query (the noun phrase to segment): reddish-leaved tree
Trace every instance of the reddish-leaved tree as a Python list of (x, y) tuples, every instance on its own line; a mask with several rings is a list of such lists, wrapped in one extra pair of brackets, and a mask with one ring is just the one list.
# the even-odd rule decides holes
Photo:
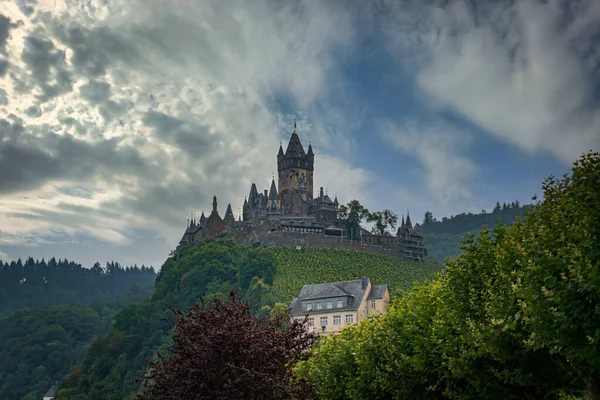
[(284, 315), (271, 318), (251, 315), (251, 306), (237, 298), (232, 289), (229, 302), (216, 299), (208, 306), (203, 300), (183, 312), (169, 307), (175, 315), (175, 325), (170, 334), (173, 342), (168, 357), (159, 353), (156, 359), (149, 361), (149, 370), (143, 380), (143, 385), (136, 399), (142, 400), (185, 399), (303, 399), (314, 397), (315, 392), (312, 385), (294, 375), (293, 368), (298, 361), (309, 356), (309, 350), (314, 344), (315, 336), (307, 330), (303, 323), (294, 321), (283, 329)]

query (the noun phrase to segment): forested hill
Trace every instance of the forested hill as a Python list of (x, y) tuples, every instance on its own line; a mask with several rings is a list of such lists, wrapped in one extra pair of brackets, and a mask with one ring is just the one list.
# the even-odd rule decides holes
[(72, 261), (51, 259), (47, 262), (43, 260), (35, 260), (30, 257), (23, 263), (20, 259), (9, 263), (0, 262), (0, 316), (5, 315), (17, 310), (73, 303), (87, 304), (97, 300), (112, 299), (123, 295), (129, 291), (134, 284), (143, 288), (152, 286), (157, 276), (153, 268), (143, 266), (123, 267), (114, 262), (108, 263), (103, 269), (98, 262), (91, 268), (86, 268)]
[(82, 357), (93, 338), (98, 335), (106, 332), (110, 329), (112, 317), (117, 311), (130, 304), (142, 301), (150, 295), (151, 287), (143, 289), (134, 285), (126, 295), (107, 301), (97, 301), (88, 305), (72, 304), (17, 311), (5, 317), (0, 318), (0, 400), (40, 400), (53, 383), (63, 378), (75, 364), (81, 361)]
[(441, 265), (426, 263), (412, 263), (398, 258), (360, 251), (309, 247), (299, 249), (287, 247), (266, 248), (249, 246), (237, 246), (232, 239), (209, 239), (200, 243), (187, 246), (174, 257), (167, 260), (160, 270), (152, 297), (143, 303), (131, 305), (115, 315), (113, 330), (95, 340), (82, 363), (72, 369), (69, 375), (62, 380), (56, 400), (118, 399), (132, 398), (139, 386), (133, 382), (146, 368), (149, 354), (154, 350), (164, 348), (166, 341), (164, 329), (169, 323), (162, 319), (173, 316), (164, 304), (178, 308), (190, 306), (202, 296), (209, 300), (216, 296), (226, 296), (230, 288), (235, 288), (245, 300), (257, 306), (258, 313), (286, 312), (289, 302), (297, 295), (304, 284), (355, 279), (363, 275), (369, 276), (374, 284), (387, 283), (394, 294), (411, 287), (413, 282), (425, 280), (441, 269)]
[(461, 238), (467, 233), (476, 233), (485, 226), (490, 228), (496, 225), (497, 221), (507, 225), (514, 221), (518, 217), (523, 217), (523, 212), (532, 206), (528, 205), (521, 206), (520, 202), (516, 201), (511, 203), (497, 203), (492, 212), (487, 212), (483, 209), (481, 213), (476, 214), (470, 213), (463, 213), (449, 217), (444, 217), (440, 220), (437, 220), (430, 211), (426, 212), (422, 223), (416, 225), (417, 229), (424, 235), (428, 255), (433, 257), (438, 260), (443, 260), (447, 257), (453, 258), (458, 255), (460, 246)]

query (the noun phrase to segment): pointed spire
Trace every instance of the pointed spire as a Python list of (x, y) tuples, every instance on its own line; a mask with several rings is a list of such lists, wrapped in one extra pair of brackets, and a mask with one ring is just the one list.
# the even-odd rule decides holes
[(336, 193), (334, 201), (334, 205), (339, 205), (339, 203), (337, 198), (337, 194)]
[(202, 209), (201, 218), (200, 216), (200, 221), (201, 223), (205, 221), (206, 219), (205, 215), (203, 210)]
[(274, 178), (273, 178), (271, 183), (269, 192), (268, 197), (269, 200), (273, 201), (277, 200), (278, 195), (277, 190), (275, 183)]
[(314, 156), (314, 155), (311, 142), (309, 140), (309, 145), (307, 153), (307, 156)]
[(407, 209), (406, 227), (407, 226), (409, 228), (413, 228), (410, 218), (408, 211)]
[(292, 157), (297, 158), (304, 157), (305, 153), (299, 138), (296, 132), (296, 123), (294, 126), (294, 130), (290, 138), (287, 148), (285, 152), (285, 157)]
[(215, 194), (213, 197), (213, 213), (218, 213), (217, 208), (217, 199)]
[(231, 204), (229, 203), (227, 207), (225, 215), (225, 219), (228, 219), (235, 220), (234, 213), (233, 215)]
[(282, 142), (280, 142), (280, 146), (279, 151), (277, 156), (278, 158), (283, 157), (284, 157), (284, 152), (282, 146)]
[(404, 213), (403, 215), (402, 213), (401, 227), (404, 227), (405, 225)]

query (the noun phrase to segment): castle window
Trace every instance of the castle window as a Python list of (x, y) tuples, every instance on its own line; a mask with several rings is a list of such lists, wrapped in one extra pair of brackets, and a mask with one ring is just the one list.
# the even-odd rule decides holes
[(333, 325), (340, 325), (341, 323), (341, 315), (334, 315), (333, 318)]
[(316, 304), (316, 308), (317, 310), (321, 310), (322, 308), (322, 304), (321, 302), (317, 302)]
[(320, 317), (320, 325), (323, 326), (327, 326), (328, 324), (328, 318), (327, 316), (324, 316)]
[(342, 300), (337, 300), (337, 308), (342, 308), (343, 304)]
[(333, 306), (332, 301), (328, 301), (327, 304), (327, 309), (329, 309), (333, 308)]
[(314, 327), (314, 317), (309, 317), (308, 320), (308, 327)]
[(376, 304), (376, 301), (375, 300), (371, 300), (370, 303), (371, 308), (375, 308)]
[(352, 324), (353, 322), (353, 314), (346, 314), (345, 316), (345, 320), (346, 324)]

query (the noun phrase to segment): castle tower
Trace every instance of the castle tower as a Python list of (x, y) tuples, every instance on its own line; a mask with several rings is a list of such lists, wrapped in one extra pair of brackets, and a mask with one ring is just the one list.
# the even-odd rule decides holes
[(285, 154), (281, 145), (277, 156), (278, 172), (278, 180), (280, 207), (284, 215), (296, 214), (305, 215), (309, 213), (309, 208), (313, 201), (313, 183), (314, 161), (314, 154), (312, 150), (312, 146), (309, 146), (308, 153), (305, 153), (299, 138), (296, 132), (296, 124), (294, 121), (294, 130), (291, 136)]

